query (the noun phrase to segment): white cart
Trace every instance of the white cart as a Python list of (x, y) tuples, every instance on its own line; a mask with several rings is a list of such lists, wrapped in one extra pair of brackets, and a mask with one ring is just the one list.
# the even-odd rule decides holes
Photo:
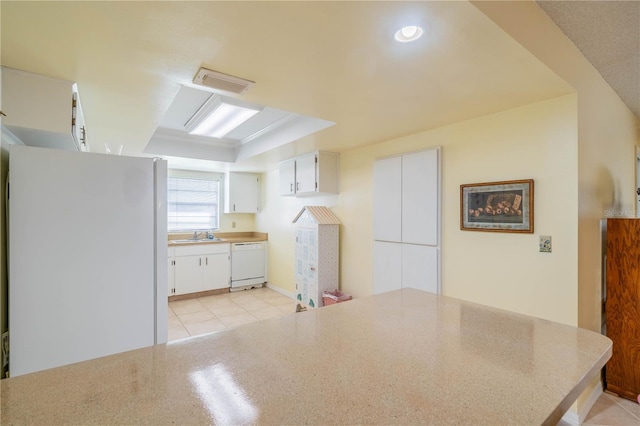
[(319, 206), (305, 206), (293, 220), (297, 227), (296, 232), (296, 261), (295, 265), (296, 271), (296, 299), (311, 308), (322, 306), (322, 295), (324, 291), (331, 291), (339, 288), (339, 229), (340, 221), (327, 207)]

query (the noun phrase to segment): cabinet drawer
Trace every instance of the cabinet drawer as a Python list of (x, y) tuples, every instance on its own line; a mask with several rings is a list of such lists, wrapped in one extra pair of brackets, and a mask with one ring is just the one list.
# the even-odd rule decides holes
[(210, 254), (219, 254), (230, 253), (230, 243), (214, 243), (212, 244), (204, 243), (200, 245), (194, 245), (175, 247), (175, 256), (205, 255)]

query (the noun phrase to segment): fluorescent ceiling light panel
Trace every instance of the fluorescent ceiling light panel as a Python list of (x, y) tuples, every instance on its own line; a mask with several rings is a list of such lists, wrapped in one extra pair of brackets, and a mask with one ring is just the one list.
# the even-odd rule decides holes
[(201, 107), (185, 125), (187, 133), (218, 138), (222, 138), (234, 129), (259, 112), (259, 109), (256, 109), (238, 105), (225, 99), (224, 101), (219, 95), (212, 95)]

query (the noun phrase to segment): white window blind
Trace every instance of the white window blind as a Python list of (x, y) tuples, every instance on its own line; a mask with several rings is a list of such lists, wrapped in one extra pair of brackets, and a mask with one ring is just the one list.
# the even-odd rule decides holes
[(219, 180), (214, 180), (174, 177), (168, 177), (168, 231), (173, 232), (203, 230), (214, 230), (219, 228), (219, 198), (220, 184)]

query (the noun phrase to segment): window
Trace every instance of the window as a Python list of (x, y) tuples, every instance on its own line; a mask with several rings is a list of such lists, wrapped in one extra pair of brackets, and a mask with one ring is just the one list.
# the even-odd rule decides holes
[(167, 204), (168, 216), (168, 232), (174, 232), (204, 230), (214, 230), (219, 228), (219, 204), (220, 180), (174, 177), (168, 177), (168, 200)]

